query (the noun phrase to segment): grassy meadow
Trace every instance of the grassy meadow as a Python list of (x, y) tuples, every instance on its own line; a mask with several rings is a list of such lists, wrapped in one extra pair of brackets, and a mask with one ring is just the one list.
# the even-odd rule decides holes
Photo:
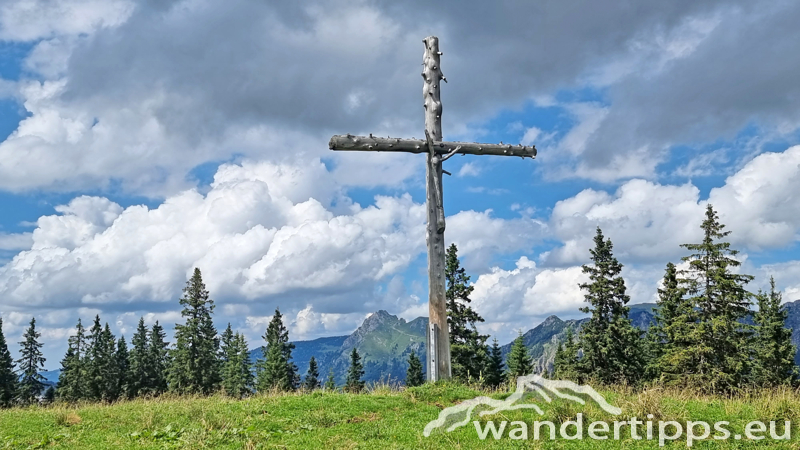
[[(509, 393), (489, 393), (454, 384), (437, 384), (401, 390), (382, 385), (362, 394), (347, 394), (319, 391), (308, 394), (275, 394), (236, 400), (220, 396), (202, 398), (170, 397), (124, 401), (111, 404), (54, 405), (0, 410), (0, 448), (21, 449), (37, 448), (104, 449), (284, 449), (362, 449), (573, 448), (659, 448), (657, 440), (632, 440), (628, 431), (626, 439), (599, 441), (588, 439), (569, 441), (557, 437), (554, 441), (533, 439), (531, 421), (550, 420), (557, 424), (583, 414), (585, 421), (605, 420), (610, 422), (653, 414), (654, 420), (730, 421), (731, 432), (741, 432), (747, 422), (779, 420), (779, 435), (785, 419), (794, 422), (790, 441), (713, 440), (696, 441), (692, 448), (771, 448), (800, 449), (795, 423), (800, 417), (800, 393), (790, 390), (762, 391), (730, 398), (701, 396), (678, 390), (627, 391), (623, 389), (599, 391), (610, 403), (623, 409), (621, 416), (612, 416), (590, 401), (584, 406), (566, 400), (555, 400), (549, 404), (539, 401), (544, 417), (531, 410), (508, 411), (481, 419), (526, 421), (531, 428), (528, 440), (511, 440), (507, 433), (499, 440), (479, 440), (473, 423), (450, 432), (436, 430), (427, 439), (422, 432), (426, 424), (435, 419), (443, 408), (482, 394), (501, 399)], [(667, 443), (666, 448), (687, 448), (685, 439)]]

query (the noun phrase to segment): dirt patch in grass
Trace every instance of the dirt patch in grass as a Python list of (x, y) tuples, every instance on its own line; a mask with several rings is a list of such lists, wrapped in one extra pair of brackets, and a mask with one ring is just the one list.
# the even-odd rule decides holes
[(75, 412), (69, 411), (63, 411), (56, 414), (55, 421), (57, 426), (63, 426), (67, 427), (76, 425), (81, 423), (82, 419)]
[(347, 420), (347, 423), (353, 423), (372, 422), (377, 420), (381, 418), (380, 417), (376, 412), (375, 414), (374, 412), (367, 415), (357, 416)]

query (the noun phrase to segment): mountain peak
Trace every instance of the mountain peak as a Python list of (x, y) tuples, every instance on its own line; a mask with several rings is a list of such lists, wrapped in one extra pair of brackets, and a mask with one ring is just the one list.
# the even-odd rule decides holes
[(391, 314), (384, 310), (380, 310), (367, 316), (360, 327), (352, 334), (347, 339), (343, 345), (345, 348), (358, 346), (363, 341), (364, 337), (368, 334), (384, 328), (390, 328), (397, 323), (405, 324), (405, 320), (400, 319), (396, 316)]
[(546, 327), (547, 326), (551, 326), (554, 324), (562, 323), (563, 322), (560, 318), (555, 315), (552, 315), (548, 317), (539, 325)]
[(403, 319), (398, 319), (398, 317), (389, 313), (385, 310), (379, 310), (378, 312), (372, 313), (367, 317), (359, 328), (360, 329), (364, 329), (364, 331), (372, 331), (376, 329), (382, 325), (388, 322), (395, 322)]

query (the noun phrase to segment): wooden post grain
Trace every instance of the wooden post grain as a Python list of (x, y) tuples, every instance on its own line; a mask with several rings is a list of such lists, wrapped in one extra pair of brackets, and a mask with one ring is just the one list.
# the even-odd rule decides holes
[[(431, 151), (427, 155), (426, 173), (427, 217), (427, 236), (429, 287), (429, 317), (430, 329), (436, 331), (435, 336), (429, 336), (429, 349), (435, 349), (435, 353), (428, 352), (428, 380), (433, 381), (451, 378), (449, 335), (446, 306), (445, 287), (445, 272), (444, 213), (442, 209), (442, 159)], [(423, 40), (425, 47), (423, 59), (423, 97), (425, 112), (425, 127), (427, 135), (434, 141), (442, 141), (442, 130), (441, 126), (442, 106), (440, 95), (440, 84), (444, 79), (440, 65), (440, 54), (437, 37), (429, 36)]]

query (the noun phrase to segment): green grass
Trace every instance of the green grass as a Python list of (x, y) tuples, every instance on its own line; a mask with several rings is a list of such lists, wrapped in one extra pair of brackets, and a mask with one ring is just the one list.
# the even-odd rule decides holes
[[(121, 402), (111, 405), (94, 404), (17, 408), (0, 411), (0, 448), (142, 449), (146, 448), (217, 449), (289, 448), (308, 449), (448, 449), (471, 448), (659, 448), (657, 441), (635, 441), (631, 439), (600, 441), (533, 440), (523, 441), (515, 441), (508, 438), (479, 440), (472, 424), (450, 432), (435, 431), (430, 438), (423, 437), (422, 430), (429, 421), (436, 419), (441, 409), (485, 393), (466, 387), (452, 384), (439, 384), (399, 391), (383, 387), (361, 395), (319, 392), (308, 394), (266, 395), (239, 401), (217, 396), (206, 398), (165, 398)], [(642, 392), (623, 390), (603, 390), (602, 394), (613, 404), (623, 409), (622, 417), (610, 416), (594, 404), (580, 405), (565, 400), (543, 405), (544, 418), (530, 410), (507, 411), (481, 420), (523, 420), (530, 426), (533, 420), (549, 420), (558, 424), (581, 413), (587, 421), (602, 420), (610, 421), (653, 414), (656, 420), (678, 420), (731, 421), (730, 430), (743, 430), (745, 423), (755, 420), (790, 420), (794, 423), (800, 419), (800, 394), (789, 390), (764, 391), (732, 398), (700, 396), (680, 391), (647, 390)], [(793, 427), (791, 441), (708, 440), (696, 442), (693, 448), (775, 448), (798, 449), (797, 429)], [(687, 448), (684, 440), (668, 444), (665, 448)], [(490, 395), (500, 400), (509, 394), (498, 392)]]

